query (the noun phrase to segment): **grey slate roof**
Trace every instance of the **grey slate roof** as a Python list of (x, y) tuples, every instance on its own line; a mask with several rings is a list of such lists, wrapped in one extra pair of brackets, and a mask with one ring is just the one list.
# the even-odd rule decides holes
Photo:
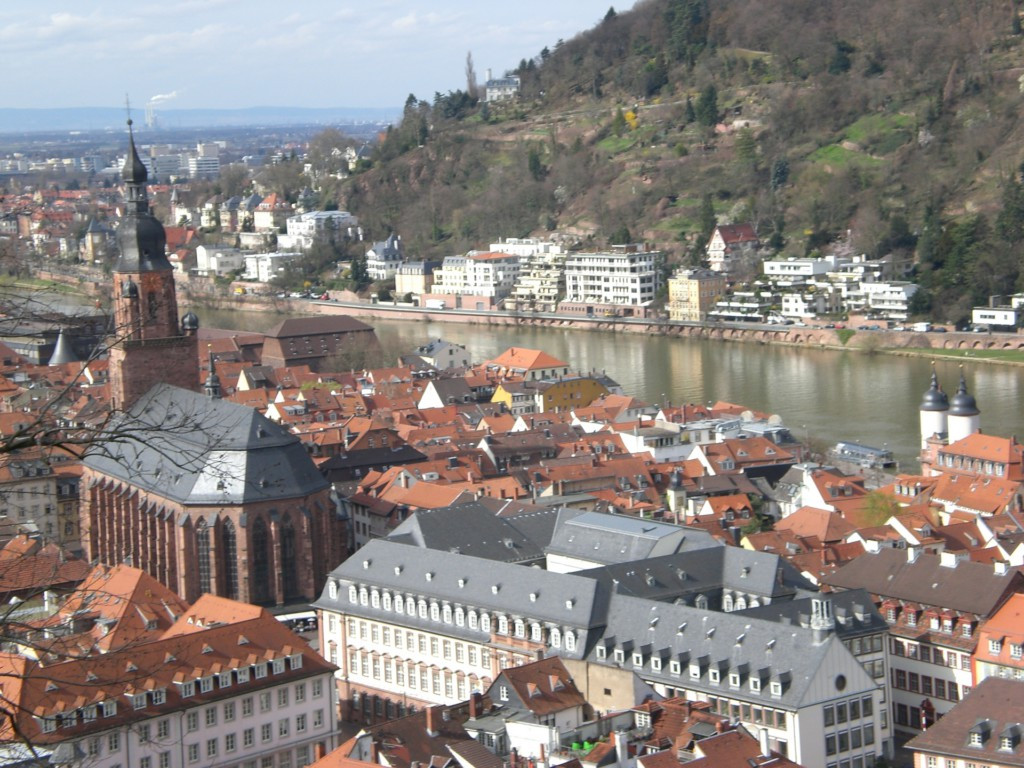
[(628, 516), (570, 510), (562, 510), (551, 544), (547, 550), (548, 554), (557, 554), (606, 564), (630, 562), (687, 550), (724, 546), (703, 529), (690, 528)]
[[(457, 404), (473, 402), (475, 398), (465, 378), (441, 378), (430, 381), (426, 390), (432, 390), (443, 404)], [(420, 401), (427, 396), (427, 391), (425, 391)]]
[[(481, 610), (575, 629), (578, 641), (575, 650), (560, 649), (562, 658), (583, 658), (594, 663), (636, 670), (643, 678), (713, 695), (733, 695), (774, 707), (794, 710), (820, 701), (821, 687), (813, 688), (815, 681), (835, 668), (834, 660), (846, 658), (851, 692), (875, 690), (876, 685), (834, 634), (734, 613), (721, 613), (621, 594), (609, 594), (598, 581), (573, 574), (563, 574), (441, 551), (409, 546), (386, 540), (372, 540), (330, 574), (327, 586), (313, 607), (383, 621), (396, 621), (396, 614), (374, 606), (374, 600), (352, 602), (349, 587)], [(449, 636), (488, 643), (491, 633), (449, 622), (443, 631)], [(436, 632), (437, 621), (404, 612), (400, 620), (403, 625)], [(738, 688), (727, 683), (730, 670), (742, 675)], [(699, 663), (700, 676), (691, 678), (689, 664)], [(752, 676), (762, 681), (758, 692), (749, 685)], [(720, 682), (711, 681), (710, 669), (720, 670)], [(650, 664), (653, 657), (661, 660), (661, 670)], [(771, 682), (781, 683), (781, 690), (772, 693)], [(680, 662), (679, 671), (672, 672), (672, 661)], [(624, 653), (621, 660), (614, 658), (617, 649)], [(338, 592), (331, 597), (332, 583)], [(641, 654), (637, 665), (634, 653)]]
[(360, 331), (372, 331), (372, 327), (351, 316), (345, 315), (322, 315), (307, 317), (289, 318), (279, 323), (267, 332), (266, 336), (278, 339), (338, 333), (344, 333)]
[[(393, 541), (377, 539), (370, 541), (331, 573), (324, 591), (313, 606), (331, 611), (352, 611), (348, 590), (351, 585), (369, 585), (416, 598), (421, 595), (440, 601), (473, 606), (479, 609), (577, 627), (580, 631), (576, 652), (564, 651), (563, 656), (579, 658), (586, 641), (586, 631), (603, 621), (607, 596), (597, 581), (568, 574), (557, 574), (540, 569), (401, 544)], [(451, 625), (445, 629), (449, 634), (479, 641), (490, 636), (489, 632)], [(434, 627), (432, 621), (405, 613), (403, 623), (412, 626)], [(360, 605), (359, 615), (386, 617), (393, 615), (371, 605)], [(330, 598), (330, 581), (338, 583), (337, 598)]]
[(458, 552), (476, 557), (504, 562), (543, 561), (544, 548), (549, 540), (557, 515), (557, 510), (544, 509), (508, 517), (498, 517), (491, 509), (477, 501), (474, 501), (431, 510), (419, 510), (404, 521), (391, 533), (389, 538), (401, 538), (414, 546)]
[(954, 567), (942, 566), (940, 556), (920, 553), (914, 562), (909, 562), (907, 550), (884, 548), (876, 553), (866, 554), (854, 559), (823, 579), (826, 584), (847, 589), (862, 588), (875, 595), (894, 598), (988, 617), (1003, 601), (1010, 591), (1024, 582), (1024, 577), (1015, 569), (1010, 569), (1005, 573), (997, 573), (992, 565), (972, 561), (960, 562)]
[(63, 329), (59, 333), (55, 348), (48, 362), (49, 366), (63, 365), (68, 363), (79, 362)]
[(328, 485), (297, 438), (251, 408), (161, 383), (149, 391), (111, 425), (109, 440), (98, 441), (86, 452), (86, 466), (152, 493), (186, 505), (233, 505), (259, 501), (296, 498), (325, 489)]
[[(644, 677), (715, 695), (733, 695), (725, 682), (730, 671), (740, 671), (742, 696), (746, 700), (762, 699), (766, 706), (796, 709), (807, 704), (812, 682), (823, 666), (833, 644), (843, 644), (834, 634), (826, 635), (822, 641), (816, 641), (814, 630), (795, 626), (781, 628), (779, 624), (755, 619), (741, 614), (711, 612), (688, 606), (660, 603), (625, 595), (612, 595), (604, 637), (590, 648), (586, 660), (605, 664), (612, 663), (616, 647), (624, 650), (623, 668), (633, 668), (632, 654), (637, 651), (643, 655)], [(856, 674), (864, 676), (850, 690), (870, 689), (874, 685), (858, 665)], [(663, 669), (660, 673), (650, 672), (651, 655), (662, 658)], [(692, 678), (688, 672), (691, 661), (700, 663), (700, 678)], [(720, 670), (721, 683), (712, 683), (708, 672), (713, 665)], [(760, 677), (762, 684), (760, 692), (750, 691), (749, 678)], [(669, 664), (674, 660), (681, 662), (681, 674), (671, 675)], [(771, 681), (782, 682), (781, 695), (771, 695)], [(602, 659), (596, 650), (599, 645), (606, 647), (606, 657)]]
[[(876, 609), (870, 594), (860, 588), (847, 591), (833, 592), (828, 595), (833, 605), (836, 632), (840, 638), (845, 638), (887, 631), (888, 625), (881, 613)], [(737, 613), (754, 618), (793, 624), (800, 626), (809, 626), (811, 614), (811, 596), (797, 599), (782, 601), (744, 610)]]
[(591, 577), (603, 582), (610, 591), (665, 602), (691, 602), (700, 593), (709, 598), (709, 607), (720, 609), (720, 594), (726, 589), (771, 600), (793, 598), (796, 586), (811, 587), (785, 560), (774, 554), (750, 551), (736, 547), (722, 547), (710, 543), (706, 549), (692, 550), (636, 562), (623, 562), (577, 572), (578, 575)]

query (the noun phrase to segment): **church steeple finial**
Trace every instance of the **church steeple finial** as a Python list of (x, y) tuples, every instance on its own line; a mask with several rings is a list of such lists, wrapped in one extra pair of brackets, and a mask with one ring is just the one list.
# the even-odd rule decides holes
[(204, 384), (205, 394), (212, 399), (220, 399), (222, 395), (221, 383), (215, 369), (215, 357), (212, 349), (212, 345), (208, 344), (209, 373)]
[(140, 158), (134, 140), (133, 121), (129, 116), (127, 120), (130, 142), (129, 152), (122, 170), (122, 177), (127, 186), (126, 202), (130, 205), (132, 210), (139, 213), (148, 212), (148, 202), (145, 189), (145, 185), (148, 179), (148, 173), (144, 164)]

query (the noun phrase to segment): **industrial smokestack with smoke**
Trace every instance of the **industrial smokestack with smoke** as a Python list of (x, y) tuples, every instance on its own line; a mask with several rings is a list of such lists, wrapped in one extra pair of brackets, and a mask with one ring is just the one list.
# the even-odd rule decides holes
[(146, 124), (147, 128), (154, 129), (156, 126), (156, 119), (154, 109), (156, 105), (175, 99), (178, 95), (176, 90), (166, 94), (158, 94), (151, 97), (147, 103), (146, 110)]

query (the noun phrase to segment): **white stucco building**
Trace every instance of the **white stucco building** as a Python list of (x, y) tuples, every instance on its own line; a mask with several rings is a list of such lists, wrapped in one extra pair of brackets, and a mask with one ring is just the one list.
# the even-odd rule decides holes
[(663, 254), (659, 251), (648, 250), (642, 245), (613, 245), (611, 251), (574, 253), (568, 256), (565, 263), (566, 301), (571, 303), (646, 306), (653, 301), (661, 283), (659, 265)]

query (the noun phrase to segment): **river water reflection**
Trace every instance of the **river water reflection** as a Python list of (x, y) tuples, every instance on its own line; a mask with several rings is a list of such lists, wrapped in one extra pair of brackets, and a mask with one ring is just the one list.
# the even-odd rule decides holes
[[(919, 441), (918, 406), (929, 383), (932, 362), (925, 359), (761, 345), (659, 337), (625, 333), (588, 332), (543, 328), (514, 328), (385, 320), (370, 320), (387, 349), (409, 349), (437, 337), (465, 346), (474, 360), (488, 359), (513, 346), (541, 349), (582, 371), (603, 371), (620, 383), (626, 392), (651, 403), (704, 403), (718, 399), (739, 403), (756, 410), (778, 414), (798, 439), (810, 438), (831, 444), (843, 438), (893, 450), (905, 471), (915, 471)], [(1024, 415), (1019, 407), (1024, 369), (1007, 366), (966, 364), (965, 369), (969, 390), (977, 398), (983, 431), (1004, 435), (1024, 435)], [(282, 316), (198, 310), (205, 326), (265, 331), (281, 320)], [(959, 363), (936, 361), (936, 367), (943, 388), (952, 395), (959, 379)]]

